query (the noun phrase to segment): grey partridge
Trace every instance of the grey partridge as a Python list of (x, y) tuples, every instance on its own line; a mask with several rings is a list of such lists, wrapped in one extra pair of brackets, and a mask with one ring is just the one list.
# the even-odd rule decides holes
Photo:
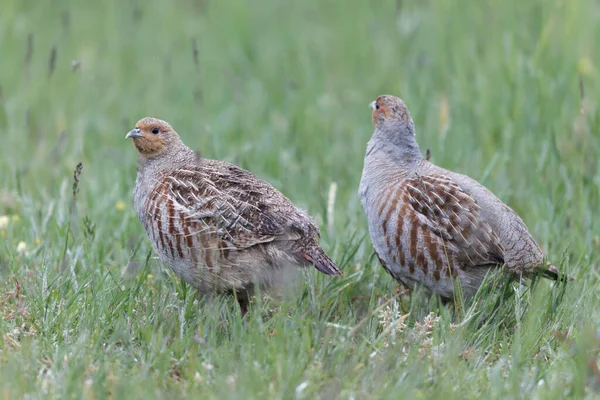
[(558, 270), (551, 264), (543, 265), (544, 255), (519, 216), (480, 183), (466, 176), (438, 167), (422, 156), (415, 138), (415, 128), (408, 110), (402, 100), (393, 96), (381, 95), (372, 104), (372, 120), (375, 130), (367, 146), (359, 192), (362, 204), (367, 215), (370, 237), (383, 268), (397, 280), (412, 289), (419, 284), (444, 299), (453, 299), (455, 294), (455, 279), (459, 280), (464, 295), (469, 298), (476, 292), (487, 274), (501, 269), (515, 277), (532, 275), (538, 268), (546, 278), (558, 279)]
[(227, 162), (202, 158), (184, 144), (168, 122), (148, 117), (140, 120), (126, 136), (132, 140), (139, 153), (137, 175), (134, 192), (134, 205), (155, 251), (161, 260), (186, 282), (204, 293), (236, 293), (243, 309), (255, 284), (264, 287), (276, 285), (284, 268), (312, 265), (327, 275), (340, 275), (341, 271), (318, 244), (320, 231), (312, 219), (272, 186), (249, 172)]

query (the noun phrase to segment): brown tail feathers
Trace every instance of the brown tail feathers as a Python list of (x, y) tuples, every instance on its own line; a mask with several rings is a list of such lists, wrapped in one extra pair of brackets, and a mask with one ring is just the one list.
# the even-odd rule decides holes
[(576, 280), (573, 276), (566, 274), (561, 273), (556, 266), (549, 262), (546, 263), (547, 268), (541, 272), (543, 277), (553, 280), (558, 280), (562, 281), (567, 280)]

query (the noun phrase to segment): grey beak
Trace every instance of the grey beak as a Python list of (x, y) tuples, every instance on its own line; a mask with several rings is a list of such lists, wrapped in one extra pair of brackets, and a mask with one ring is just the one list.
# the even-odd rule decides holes
[(131, 138), (138, 138), (143, 137), (143, 134), (140, 133), (140, 129), (138, 128), (132, 129), (134, 130), (129, 131), (125, 137), (126, 139)]

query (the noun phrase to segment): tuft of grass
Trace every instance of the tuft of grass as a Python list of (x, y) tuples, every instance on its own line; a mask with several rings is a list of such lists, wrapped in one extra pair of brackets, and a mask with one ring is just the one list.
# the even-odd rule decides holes
[[(111, 0), (100, 2), (1, 2), (0, 23), (0, 131), (0, 393), (3, 398), (292, 398), (596, 398), (600, 387), (599, 359), (600, 345), (600, 230), (596, 221), (600, 203), (600, 149), (598, 4), (591, 0), (575, 2), (407, 1), (278, 1), (122, 2)], [(302, 272), (302, 286), (285, 296), (259, 295), (243, 320), (233, 298), (203, 299), (156, 261), (131, 205), (137, 155), (124, 135), (138, 119), (149, 114), (170, 121), (186, 142), (203, 156), (236, 162), (274, 185), (321, 223), (324, 247), (346, 274), (332, 279), (309, 270)], [(471, 302), (449, 306), (418, 292), (408, 297), (376, 262), (357, 192), (365, 148), (372, 131), (368, 103), (384, 92), (404, 98), (415, 120), (418, 140), (433, 162), (480, 180), (520, 214), (553, 263), (578, 280), (560, 284), (538, 280), (522, 285), (492, 279)], [(73, 166), (81, 161), (86, 166), (73, 193)]]

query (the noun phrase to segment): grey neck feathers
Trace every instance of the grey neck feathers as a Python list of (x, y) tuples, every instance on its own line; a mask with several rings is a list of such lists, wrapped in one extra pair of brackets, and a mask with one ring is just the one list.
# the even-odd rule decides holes
[(147, 174), (154, 174), (175, 169), (195, 160), (197, 158), (195, 153), (189, 148), (178, 138), (174, 138), (168, 143), (166, 143), (166, 149), (157, 155), (149, 158), (145, 158), (141, 156), (138, 157), (138, 173)]
[(415, 138), (414, 127), (413, 123), (408, 124), (402, 121), (392, 120), (387, 120), (379, 123), (368, 145), (366, 159), (373, 158), (381, 161), (390, 162), (400, 167), (408, 169), (414, 166), (424, 158), (421, 153)]

